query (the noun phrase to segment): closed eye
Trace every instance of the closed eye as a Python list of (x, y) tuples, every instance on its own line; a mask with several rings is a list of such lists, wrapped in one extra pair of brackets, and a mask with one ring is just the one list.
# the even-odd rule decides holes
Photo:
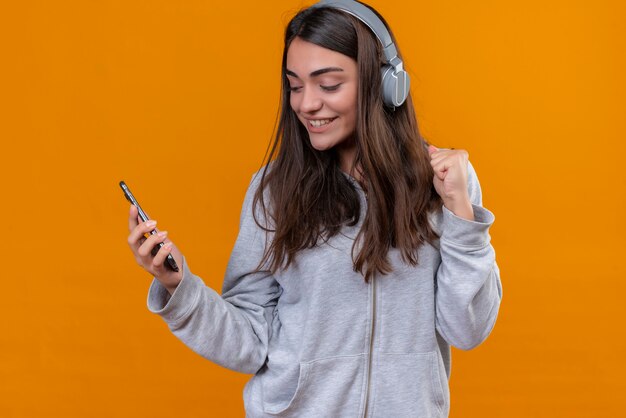
[(320, 86), (322, 90), (327, 91), (336, 91), (340, 87), (342, 83), (339, 83), (339, 84), (331, 86)]

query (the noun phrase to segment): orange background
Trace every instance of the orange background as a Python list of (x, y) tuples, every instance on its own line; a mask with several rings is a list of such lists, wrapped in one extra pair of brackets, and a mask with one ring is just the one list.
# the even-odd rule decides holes
[[(218, 291), (236, 234), (242, 199), (251, 174), (258, 169), (271, 135), (277, 110), (282, 32), (287, 21), (303, 3), (299, 0), (227, 2), (219, 1), (4, 1), (0, 15), (0, 117), (2, 200), (0, 338), (0, 417), (173, 417), (243, 416), (242, 389), (249, 376), (225, 370), (196, 355), (171, 335), (164, 322), (145, 308), (150, 277), (136, 265), (126, 244), (128, 207), (117, 184), (122, 178), (129, 184), (144, 207), (185, 253), (194, 272)], [(370, 2), (389, 20), (405, 56), (423, 134), (439, 146), (466, 148), (483, 184), (484, 204), (498, 217), (491, 231), (502, 275), (504, 297), (499, 319), (491, 338), (474, 351), (453, 353), (451, 417), (614, 417), (625, 411), (626, 337), (624, 330), (626, 176), (624, 172), (626, 99), (626, 7), (622, 1), (375, 1)]]

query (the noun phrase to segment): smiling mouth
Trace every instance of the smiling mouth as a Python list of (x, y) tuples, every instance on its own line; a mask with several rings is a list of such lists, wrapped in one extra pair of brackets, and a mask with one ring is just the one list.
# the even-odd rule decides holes
[(317, 128), (324, 126), (330, 123), (336, 119), (337, 118), (331, 118), (327, 119), (315, 120), (310, 120), (308, 121), (311, 126)]

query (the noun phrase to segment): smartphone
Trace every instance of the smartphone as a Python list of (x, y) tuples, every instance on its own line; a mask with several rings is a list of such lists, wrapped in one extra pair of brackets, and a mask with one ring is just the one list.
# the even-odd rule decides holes
[[(149, 218), (143, 210), (134, 196), (124, 181), (120, 181), (119, 184), (123, 191), (126, 199), (132, 204), (137, 207), (139, 216), (145, 223)], [(171, 253), (169, 253), (165, 261), (164, 265), (168, 268), (178, 273), (179, 268), (176, 262)], [(151, 253), (154, 257), (158, 251), (158, 250), (164, 246), (164, 242), (160, 242), (153, 248)], [(155, 229), (149, 232), (151, 235), (155, 235), (157, 233)]]

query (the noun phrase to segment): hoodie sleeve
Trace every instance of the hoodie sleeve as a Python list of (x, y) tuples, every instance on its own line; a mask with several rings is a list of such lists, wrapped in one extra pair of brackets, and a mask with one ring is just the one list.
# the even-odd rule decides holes
[(257, 225), (252, 215), (252, 203), (260, 178), (258, 174), (253, 179), (246, 193), (240, 220), (240, 230), (227, 267), (221, 295), (205, 285), (201, 278), (191, 272), (185, 259), (182, 266), (183, 278), (171, 296), (158, 280), (154, 279), (149, 290), (147, 304), (150, 311), (161, 316), (176, 337), (198, 354), (226, 368), (244, 373), (254, 374), (262, 367), (266, 360), (274, 309), (281, 292), (280, 287), (269, 271), (255, 271), (264, 252), (266, 232)]
[(441, 263), (437, 271), (436, 284), (436, 327), (438, 332), (449, 344), (461, 349), (468, 350), (475, 347), (485, 340), (494, 326), (499, 309), (502, 293), (499, 270), (495, 260), (495, 252), (490, 242), (489, 229), (496, 217), (488, 210), (482, 207), (482, 196), (479, 182), (473, 166), (468, 161), (468, 189), (474, 213), (475, 221), (470, 221), (456, 216), (444, 206), (440, 241)]

